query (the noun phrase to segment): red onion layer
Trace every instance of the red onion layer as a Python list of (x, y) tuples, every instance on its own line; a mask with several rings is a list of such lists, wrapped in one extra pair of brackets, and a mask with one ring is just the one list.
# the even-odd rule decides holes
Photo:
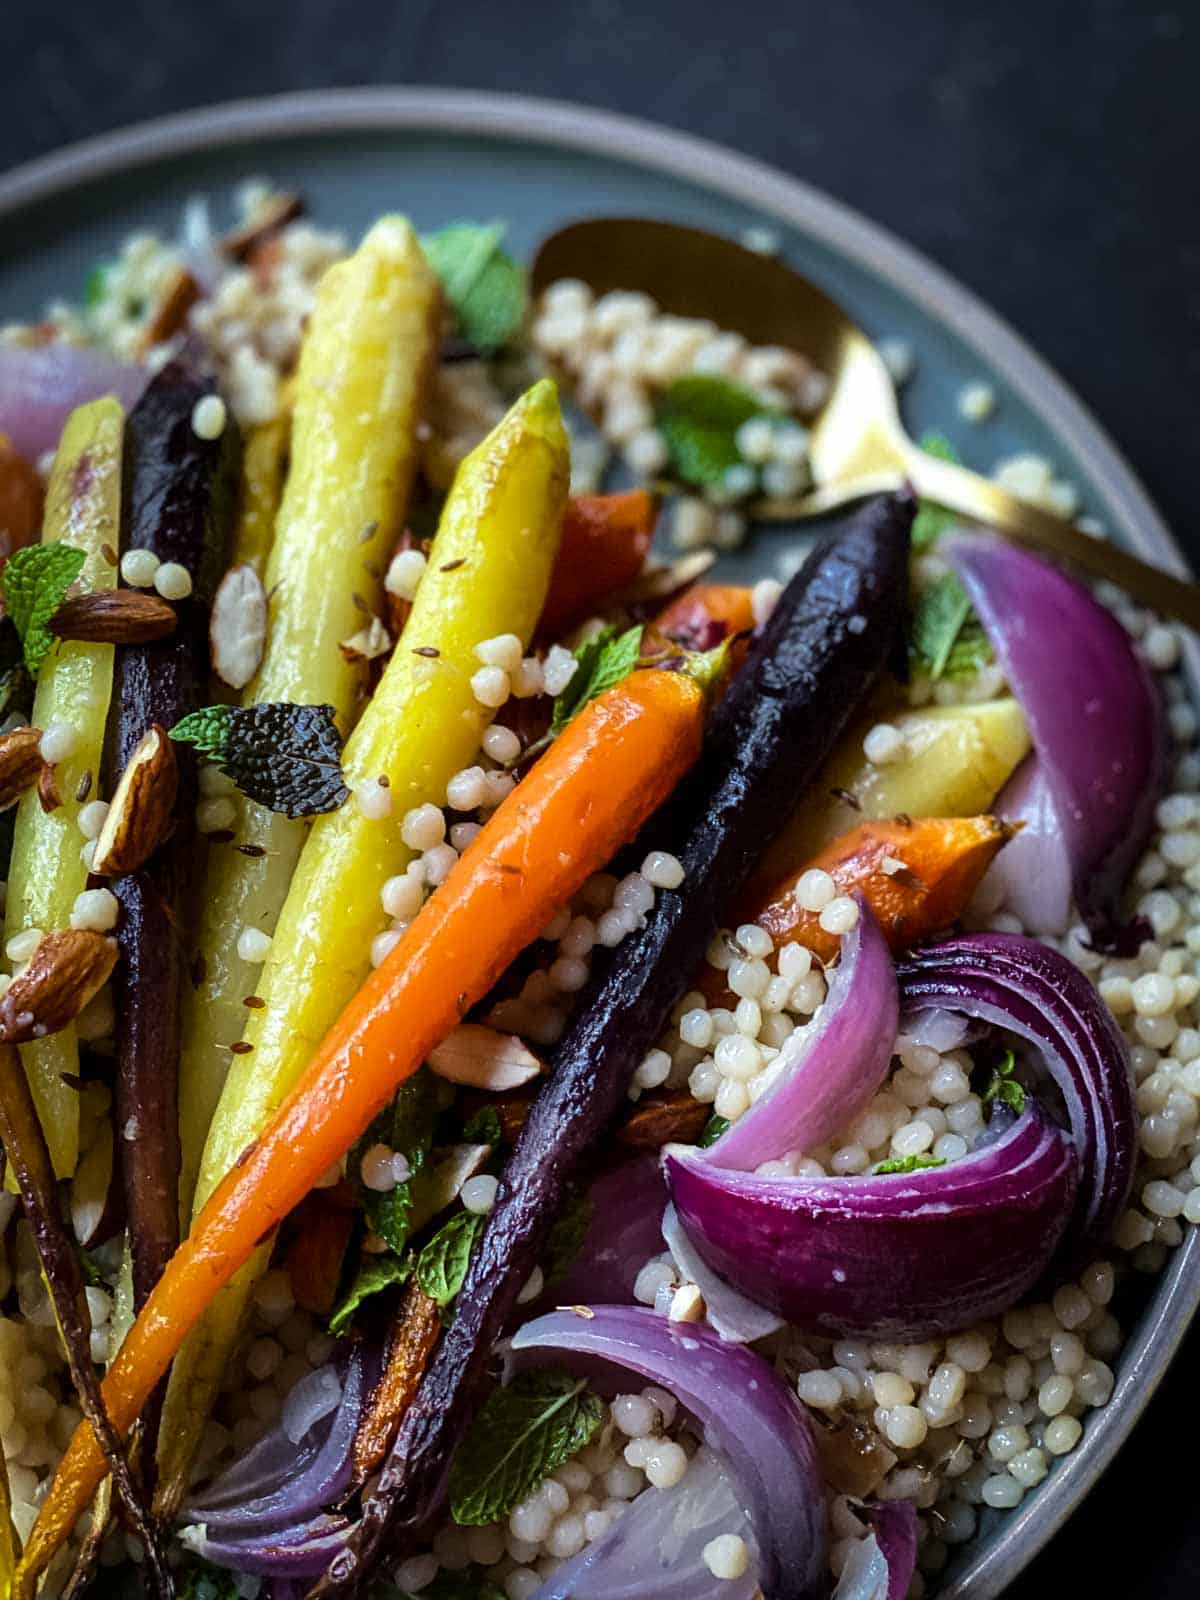
[(58, 343), (28, 348), (13, 346), (0, 347), (0, 433), (7, 435), (17, 453), (32, 462), (57, 445), (68, 415), (77, 405), (112, 394), (128, 409), (140, 396), (151, 376), (146, 369), (121, 363), (96, 350)]

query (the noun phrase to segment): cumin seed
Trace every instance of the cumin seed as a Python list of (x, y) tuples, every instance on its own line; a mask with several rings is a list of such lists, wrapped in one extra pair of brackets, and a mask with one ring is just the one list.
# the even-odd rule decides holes
[(253, 1047), (248, 1041), (238, 1041), (228, 1046), (232, 1054), (239, 1055), (252, 1052)]
[(422, 646), (413, 648), (412, 654), (429, 659), (439, 658), (440, 652), (436, 647), (430, 646)]
[(255, 995), (248, 995), (243, 998), (242, 1002), (243, 1006), (252, 1009), (260, 1009), (265, 1007), (265, 1002), (262, 997)]
[(465, 565), (467, 557), (461, 557), (446, 563), (441, 566), (439, 570), (444, 573), (455, 571)]
[(91, 769), (87, 769), (81, 776), (77, 784), (75, 794), (76, 802), (82, 804), (87, 798), (92, 788), (93, 776)]

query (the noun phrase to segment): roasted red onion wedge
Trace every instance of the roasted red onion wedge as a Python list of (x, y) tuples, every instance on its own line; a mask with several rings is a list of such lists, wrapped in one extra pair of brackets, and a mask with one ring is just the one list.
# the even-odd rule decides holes
[(1077, 1158), (1070, 1141), (1034, 1103), (999, 1138), (949, 1166), (896, 1175), (821, 1179), (767, 1178), (722, 1169), (693, 1147), (669, 1146), (664, 1158), (668, 1184), (682, 1224), (705, 1262), (738, 1290), (803, 1328), (828, 1337), (917, 1340), (951, 1332), (1008, 1308), (1037, 1282), (1052, 1259), (1070, 1215), (1077, 1187)]
[[(1035, 747), (1039, 782), (1044, 784), (1069, 866), (1076, 902), (1091, 927), (1112, 930), (1118, 922), (1120, 893), (1145, 841), (1166, 776), (1168, 744), (1162, 701), (1125, 628), (1084, 586), (1038, 556), (991, 534), (963, 534), (944, 541), (941, 547), (961, 577), (1028, 722)], [(1038, 916), (1030, 931), (1058, 934), (1067, 931), (1062, 896), (1022, 893), (1023, 915)], [(1021, 865), (1021, 879), (1029, 883), (1019, 850), (999, 858), (1008, 883)]]
[(673, 1323), (644, 1308), (599, 1306), (585, 1312), (559, 1311), (540, 1318), (519, 1330), (510, 1343), (510, 1366), (515, 1369), (562, 1364), (620, 1388), (631, 1372), (670, 1391), (704, 1431), (706, 1445), (728, 1465), (752, 1530), (757, 1556), (758, 1583), (769, 1600), (816, 1600), (827, 1593), (827, 1537), (823, 1488), (811, 1424), (793, 1392), (760, 1355), (724, 1342), (704, 1328)]

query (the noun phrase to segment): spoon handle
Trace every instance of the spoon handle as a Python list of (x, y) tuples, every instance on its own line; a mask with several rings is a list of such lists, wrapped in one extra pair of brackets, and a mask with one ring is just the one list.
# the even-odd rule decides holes
[(1013, 495), (966, 468), (932, 456), (906, 441), (905, 464), (909, 477), (919, 496), (991, 527), (1033, 550), (1047, 552), (1072, 563), (1094, 576), (1118, 584), (1137, 601), (1200, 630), (1200, 585), (1145, 563), (1112, 542), (1086, 534), (1067, 521)]

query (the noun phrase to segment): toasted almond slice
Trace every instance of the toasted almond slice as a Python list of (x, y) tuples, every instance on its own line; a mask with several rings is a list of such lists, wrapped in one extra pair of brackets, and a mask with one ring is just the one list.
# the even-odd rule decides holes
[(463, 1144), (451, 1145), (433, 1153), (433, 1158), (415, 1174), (410, 1186), (411, 1206), (409, 1221), (410, 1232), (415, 1232), (452, 1204), (467, 1181), (484, 1170), (493, 1150), (492, 1144)]
[(371, 661), (386, 654), (391, 650), (393, 642), (391, 635), (378, 616), (374, 616), (367, 626), (339, 644), (339, 648), (344, 658), (349, 662)]
[(138, 355), (144, 355), (155, 346), (173, 337), (181, 331), (192, 308), (201, 297), (201, 286), (191, 272), (181, 266), (175, 268), (167, 280), (150, 317), (139, 337), (137, 351)]
[(14, 729), (0, 737), (0, 811), (14, 804), (39, 778), (43, 765), (39, 747), (42, 731), (32, 727), (22, 727)]
[(225, 235), (220, 242), (220, 248), (226, 254), (238, 260), (245, 260), (290, 222), (304, 214), (304, 203), (300, 196), (293, 193), (282, 193), (272, 197), (238, 228)]
[(58, 1031), (74, 1020), (111, 975), (118, 953), (115, 939), (92, 931), (70, 929), (47, 932), (38, 943), (27, 966), (15, 977), (0, 1001), (0, 1040), (10, 1044), (27, 1042)]
[(450, 1081), (492, 1091), (511, 1090), (537, 1077), (543, 1069), (540, 1059), (516, 1036), (502, 1033), (481, 1024), (458, 1025), (426, 1058), (432, 1071)]
[(267, 635), (268, 610), (265, 591), (261, 580), (251, 565), (243, 563), (230, 568), (223, 577), (214, 598), (209, 629), (211, 659), (214, 673), (231, 687), (241, 689), (251, 681), (261, 662)]
[(78, 595), (67, 599), (59, 607), (50, 621), (50, 630), (60, 638), (88, 642), (136, 644), (154, 641), (169, 636), (177, 627), (177, 617), (174, 607), (161, 598), (129, 589), (118, 589)]
[(154, 724), (137, 744), (121, 776), (94, 850), (92, 870), (99, 875), (120, 875), (136, 870), (169, 835), (178, 782), (178, 771), (174, 747), (162, 725)]

